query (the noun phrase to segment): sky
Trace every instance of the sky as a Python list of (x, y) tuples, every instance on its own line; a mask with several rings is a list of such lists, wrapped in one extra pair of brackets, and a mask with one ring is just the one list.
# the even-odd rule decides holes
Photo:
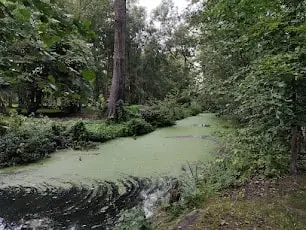
[[(149, 12), (156, 7), (161, 3), (161, 0), (139, 0), (139, 4), (142, 6), (146, 7), (147, 8)], [(187, 8), (188, 2), (185, 0), (174, 0), (172, 1), (176, 4), (175, 5), (179, 7), (179, 10), (181, 10), (185, 8), (186, 6)]]

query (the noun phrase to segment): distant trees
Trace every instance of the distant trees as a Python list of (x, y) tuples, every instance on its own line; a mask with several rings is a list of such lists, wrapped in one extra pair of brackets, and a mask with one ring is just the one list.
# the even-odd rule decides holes
[[(117, 89), (111, 90), (112, 80), (112, 75), (124, 77), (119, 83), (119, 93), (114, 100), (125, 99), (125, 103), (143, 104), (150, 100), (165, 98), (171, 91), (182, 92), (188, 89), (193, 83), (193, 67), (188, 60), (192, 55), (194, 48), (191, 42), (187, 27), (171, 1), (164, 1), (149, 20), (145, 9), (139, 6), (133, 1), (125, 2), (126, 10), (124, 22), (119, 25), (119, 12), (115, 15), (114, 7), (120, 4), (123, 10), (123, 1), (94, 0), (38, 1), (29, 0), (25, 1), (0, 1), (0, 77), (11, 86), (14, 104), (18, 103), (20, 107), (27, 108), (29, 113), (34, 112), (43, 105), (52, 106), (59, 106), (73, 112), (77, 111), (81, 104), (94, 104), (102, 98), (106, 101), (110, 94), (114, 95)], [(127, 41), (114, 43), (115, 31), (120, 26), (120, 35), (117, 31), (116, 37)], [(110, 101), (113, 107), (114, 96), (110, 96)], [(113, 68), (120, 65), (121, 71)], [(119, 44), (120, 48), (113, 50)], [(110, 113), (112, 117), (114, 109)], [(117, 79), (114, 84), (117, 85)]]
[[(182, 16), (177, 11), (172, 1), (164, 1), (159, 7), (149, 20), (145, 9), (135, 4), (135, 0), (127, 2), (126, 17), (126, 29), (125, 70), (126, 68), (124, 94), (126, 103), (138, 104), (142, 104), (151, 99), (162, 99), (172, 90), (177, 88), (180, 92), (191, 86), (194, 72), (190, 71), (193, 67), (189, 61), (185, 66), (185, 60), (191, 57), (196, 44), (192, 40), (186, 23), (181, 20)], [(96, 79), (93, 83), (95, 101), (99, 95), (103, 95), (106, 100), (109, 96), (111, 87), (113, 68), (114, 42), (114, 25), (115, 19), (114, 10), (115, 2), (106, 0), (71, 0), (62, 4), (70, 6), (65, 8), (71, 13), (78, 16), (83, 20), (89, 20), (92, 22), (90, 28), (96, 33), (96, 39), (93, 40), (92, 52), (94, 53), (96, 70)], [(163, 26), (157, 26), (162, 22)]]

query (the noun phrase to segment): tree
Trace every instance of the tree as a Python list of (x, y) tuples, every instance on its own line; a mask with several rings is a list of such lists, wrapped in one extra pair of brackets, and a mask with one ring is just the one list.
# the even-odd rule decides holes
[[(299, 149), (300, 129), (305, 126), (306, 120), (304, 113), (306, 106), (306, 98), (305, 57), (306, 53), (305, 46), (305, 2), (293, 0), (292, 1), (274, 0), (267, 1), (237, 0), (235, 4), (228, 0), (209, 0), (202, 1), (203, 5), (195, 19), (199, 22), (195, 26), (200, 29), (200, 50), (199, 61), (202, 66), (202, 74), (204, 79), (203, 98), (209, 106), (211, 101), (212, 107), (217, 108), (220, 113), (231, 117), (239, 122), (242, 126), (237, 136), (234, 154), (242, 163), (239, 170), (243, 167), (251, 173), (258, 172), (268, 175), (274, 175), (291, 170), (292, 174), (297, 174), (297, 156)], [(291, 145), (291, 168), (289, 168), (289, 156)]]
[(18, 94), (19, 104), (28, 107), (28, 113), (35, 112), (42, 104), (44, 98), (60, 98), (62, 102), (62, 107), (76, 108), (80, 104), (82, 100), (86, 101), (91, 90), (89, 83), (94, 77), (93, 56), (91, 52), (87, 41), (93, 37), (93, 33), (89, 29), (89, 24), (85, 22), (81, 22), (72, 17), (65, 12), (55, 4), (47, 1), (17, 1), (9, 0), (7, 1), (0, 1), (0, 41), (0, 75), (11, 87)]
[(115, 29), (114, 46), (113, 69), (113, 74), (112, 83), (109, 100), (108, 111), (108, 117), (112, 119), (116, 117), (116, 103), (120, 100), (124, 101), (125, 77), (125, 59), (126, 37), (126, 0), (115, 0), (115, 6), (114, 4), (115, 14)]
[(113, 21), (114, 16), (113, 7), (113, 1), (105, 0), (68, 0), (64, 1), (58, 0), (58, 3), (67, 11), (81, 20), (90, 23), (90, 28), (95, 32), (96, 36), (93, 41), (92, 52), (94, 56), (94, 60), (96, 69), (96, 79), (92, 82), (94, 93), (94, 100), (96, 103), (101, 95), (106, 99), (109, 95), (109, 89), (111, 84), (112, 74), (113, 57), (114, 41), (114, 28)]

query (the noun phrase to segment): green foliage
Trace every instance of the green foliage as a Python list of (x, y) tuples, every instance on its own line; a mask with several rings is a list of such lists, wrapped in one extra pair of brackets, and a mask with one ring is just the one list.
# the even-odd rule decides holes
[(175, 124), (175, 120), (167, 114), (157, 109), (153, 108), (154, 109), (148, 108), (147, 109), (143, 109), (141, 112), (142, 117), (145, 121), (149, 123), (154, 127), (159, 128), (164, 127), (171, 126)]
[(89, 134), (89, 140), (95, 142), (103, 142), (119, 137), (126, 137), (128, 134), (128, 130), (126, 125), (124, 124), (107, 124), (106, 122), (102, 121), (98, 121), (96, 122), (91, 122), (87, 124), (86, 125), (86, 129), (88, 130)]
[(89, 136), (84, 123), (81, 121), (78, 122), (74, 125), (72, 127), (70, 133), (71, 131), (72, 136), (72, 140), (75, 141), (88, 141), (88, 136)]
[(90, 148), (95, 146), (93, 144), (89, 142), (90, 136), (90, 135), (86, 128), (84, 123), (81, 121), (78, 122), (72, 126), (69, 133), (73, 142), (72, 147), (76, 150), (81, 150), (85, 148)]
[(199, 102), (195, 101), (192, 101), (189, 108), (190, 112), (190, 115), (195, 116), (204, 111), (203, 110), (203, 109)]
[[(38, 161), (48, 156), (57, 150), (60, 149), (72, 148), (77, 150), (87, 148), (91, 148), (95, 146), (89, 141), (89, 135), (83, 122), (76, 122), (56, 123), (48, 119), (27, 118), (17, 115), (16, 116), (4, 119), (8, 128), (6, 133), (2, 137), (0, 141), (0, 167), (3, 167), (20, 164), (24, 164)], [(21, 123), (17, 126), (9, 125), (19, 119), (23, 119), (23, 123)]]
[(152, 106), (144, 107), (140, 110), (143, 119), (150, 123), (154, 127), (165, 127), (174, 125), (176, 120), (182, 119), (187, 117), (196, 115), (202, 112), (202, 107), (195, 98), (190, 97), (186, 104), (177, 102), (177, 98), (179, 97), (179, 93), (172, 93), (167, 96), (164, 100), (160, 101), (154, 101)]
[(199, 60), (201, 64), (203, 76), (201, 89), (204, 108), (213, 111), (218, 111), (220, 115), (224, 115), (239, 122), (243, 126), (228, 138), (225, 152), (229, 154), (226, 165), (233, 173), (236, 178), (253, 175), (259, 173), (266, 176), (276, 176), (288, 171), (290, 144), (290, 133), (293, 126), (303, 127), (306, 121), (303, 113), (306, 105), (306, 95), (304, 89), (306, 85), (305, 70), (305, 14), (306, 4), (300, 1), (248, 1), (238, 1), (234, 4), (227, 0), (216, 1), (210, 0), (205, 5), (192, 20), (201, 27)]
[(98, 116), (99, 118), (103, 118), (105, 115), (107, 111), (107, 104), (103, 96), (104, 95), (99, 95), (97, 103), (98, 112)]
[(6, 134), (7, 132), (7, 130), (8, 128), (6, 123), (2, 121), (0, 121), (0, 136), (2, 136)]
[(50, 135), (44, 132), (45, 130), (42, 131), (35, 128), (30, 130), (26, 130), (22, 129), (8, 134), (1, 138), (0, 143), (0, 167), (3, 167), (18, 164), (22, 164), (34, 162), (41, 159), (56, 150), (56, 143), (50, 140)]
[(79, 95), (79, 101), (86, 98), (87, 94), (91, 90), (89, 83), (93, 78), (92, 69), (94, 69), (93, 62), (93, 57), (86, 40), (92, 37), (84, 25), (68, 15), (60, 8), (55, 4), (48, 1), (17, 1), (9, 0), (1, 2), (0, 8), (4, 15), (0, 20), (0, 32), (1, 38), (0, 54), (1, 58), (0, 63), (0, 77), (2, 77), (12, 86), (12, 90), (18, 95), (20, 106), (25, 106), (29, 109), (29, 113), (34, 112), (41, 106), (43, 98), (47, 96), (66, 98), (70, 95)]
[(131, 106), (126, 106), (124, 107), (125, 111), (125, 115), (127, 120), (130, 120), (134, 118), (141, 118), (141, 106), (137, 105), (129, 105)]
[(19, 115), (18, 116), (16, 112), (11, 112), (11, 113), (10, 117), (2, 116), (0, 116), (0, 136), (2, 136), (6, 134), (11, 131), (13, 131), (20, 127), (26, 119), (25, 117)]
[(127, 125), (128, 133), (131, 136), (137, 136), (146, 134), (151, 132), (154, 130), (153, 126), (145, 121), (145, 120), (137, 118), (135, 118), (128, 121), (126, 125)]
[(184, 204), (180, 203), (175, 203), (170, 206), (163, 207), (163, 210), (166, 211), (169, 217), (170, 222), (171, 221), (177, 218), (181, 215), (183, 214), (186, 209), (186, 206)]

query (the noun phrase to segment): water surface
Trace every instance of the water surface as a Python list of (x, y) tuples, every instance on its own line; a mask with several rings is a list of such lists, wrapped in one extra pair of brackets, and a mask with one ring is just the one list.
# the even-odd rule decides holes
[[(77, 151), (69, 150), (57, 152), (49, 159), (31, 165), (0, 170), (0, 216), (7, 222), (34, 228), (34, 224), (38, 224), (43, 229), (65, 229), (69, 228), (84, 229), (96, 228), (101, 229), (111, 228), (121, 211), (131, 208), (143, 201), (143, 192), (150, 194), (170, 186), (169, 180), (165, 179), (158, 182), (158, 178), (170, 178), (177, 177), (184, 172), (187, 164), (211, 159), (217, 144), (211, 136), (218, 126), (218, 122), (213, 114), (201, 114), (177, 122), (175, 126), (158, 130), (145, 136), (135, 138), (121, 138), (99, 145), (97, 149), (86, 151)], [(12, 226), (2, 227), (0, 217), (0, 229), (19, 229)]]
[[(89, 179), (100, 180), (116, 180), (124, 176), (147, 177), (164, 175), (171, 176), (175, 176), (182, 172), (182, 166), (188, 162), (203, 161), (210, 159), (217, 144), (210, 138), (204, 138), (210, 136), (218, 124), (212, 114), (202, 114), (195, 117), (191, 117), (177, 122), (175, 126), (158, 130), (145, 136), (135, 138), (121, 138), (99, 145), (98, 149), (87, 151), (78, 151), (68, 150), (57, 152), (49, 159), (36, 164), (31, 165), (0, 170), (0, 180), (3, 185), (31, 185), (59, 180), (62, 181), (85, 182)], [(202, 127), (202, 124), (209, 124), (211, 127)]]

